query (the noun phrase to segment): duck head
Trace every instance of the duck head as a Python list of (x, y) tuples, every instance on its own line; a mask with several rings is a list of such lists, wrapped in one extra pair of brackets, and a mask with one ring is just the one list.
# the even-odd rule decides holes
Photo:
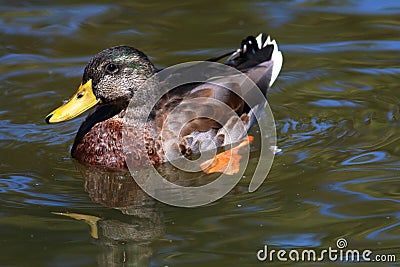
[(120, 106), (127, 106), (130, 100), (141, 85), (151, 76), (155, 73), (155, 68), (145, 54), (134, 48), (127, 46), (117, 46), (102, 51), (93, 57), (89, 62), (85, 68), (81, 84), (75, 94), (64, 104), (50, 113), (45, 119), (47, 123), (55, 123), (69, 120), (81, 114), (96, 105), (103, 104), (108, 104)]

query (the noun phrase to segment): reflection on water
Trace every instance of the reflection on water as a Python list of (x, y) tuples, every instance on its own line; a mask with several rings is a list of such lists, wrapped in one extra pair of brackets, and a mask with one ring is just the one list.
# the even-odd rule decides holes
[[(0, 241), (3, 245), (0, 261), (4, 266), (100, 266), (159, 266), (239, 266), (260, 265), (255, 260), (255, 252), (265, 244), (281, 248), (326, 247), (334, 245), (337, 238), (345, 237), (352, 248), (367, 248), (377, 252), (399, 254), (400, 222), (399, 204), (400, 128), (400, 94), (398, 88), (400, 65), (398, 54), (400, 26), (399, 21), (400, 7), (398, 1), (299, 1), (295, 0), (275, 1), (172, 2), (120, 1), (98, 3), (94, 1), (59, 1), (55, 3), (46, 0), (38, 2), (7, 2), (0, 6), (0, 62)], [(90, 57), (104, 48), (121, 44), (133, 45), (147, 53), (158, 66), (167, 66), (175, 63), (212, 57), (236, 47), (242, 38), (266, 30), (277, 39), (285, 57), (282, 73), (268, 95), (277, 126), (278, 145), (282, 150), (275, 158), (270, 174), (259, 190), (251, 194), (247, 193), (249, 178), (245, 176), (232, 193), (215, 203), (196, 209), (175, 208), (156, 202), (141, 192), (121, 173), (103, 173), (81, 169), (70, 159), (69, 149), (82, 118), (54, 126), (47, 125), (42, 121), (47, 112), (60, 104), (60, 99), (69, 97), (80, 82), (83, 68)], [(98, 223), (99, 239), (92, 239), (88, 226), (82, 221), (54, 214), (54, 212), (84, 214), (102, 218)], [(250, 160), (249, 168), (255, 168), (257, 162)]]
[(98, 256), (98, 262), (99, 266), (119, 266), (124, 263), (128, 266), (147, 266), (149, 261), (153, 253), (150, 242), (159, 238), (164, 234), (165, 230), (162, 213), (156, 205), (156, 201), (143, 192), (134, 181), (129, 172), (109, 172), (99, 169), (82, 165), (77, 163), (77, 167), (81, 172), (85, 180), (85, 189), (88, 193), (92, 201), (99, 203), (104, 206), (120, 210), (122, 214), (129, 215), (120, 220), (105, 217), (96, 222), (98, 236), (91, 236), (97, 239), (97, 243), (102, 247), (102, 254)]

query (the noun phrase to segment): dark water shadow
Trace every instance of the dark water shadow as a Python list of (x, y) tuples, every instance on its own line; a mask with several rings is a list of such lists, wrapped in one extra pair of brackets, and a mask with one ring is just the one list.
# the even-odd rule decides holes
[(165, 226), (163, 220), (163, 215), (159, 208), (158, 203), (144, 192), (136, 183), (128, 171), (123, 171), (113, 172), (76, 163), (76, 166), (83, 176), (85, 180), (84, 187), (92, 201), (101, 204), (102, 206), (112, 208), (120, 211), (124, 216), (116, 218), (114, 216), (101, 218), (97, 223), (98, 237), (95, 242), (101, 249), (101, 253), (97, 256), (98, 266), (121, 266), (121, 264), (129, 264), (123, 266), (147, 266), (153, 253), (151, 243), (162, 236), (165, 232)]

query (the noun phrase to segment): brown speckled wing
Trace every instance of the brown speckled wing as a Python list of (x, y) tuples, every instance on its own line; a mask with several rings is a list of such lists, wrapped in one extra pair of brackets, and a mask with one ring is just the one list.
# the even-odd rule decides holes
[[(169, 151), (169, 159), (181, 157), (181, 155), (190, 156), (197, 154), (201, 151), (207, 150), (233, 143), (239, 141), (244, 135), (254, 121), (250, 119), (249, 112), (252, 109), (246, 104), (244, 100), (232, 91), (222, 86), (214, 84), (202, 84), (194, 86), (184, 87), (177, 88), (171, 91), (160, 100), (155, 109), (155, 120), (157, 127), (157, 132), (162, 134), (162, 138), (165, 150)], [(239, 86), (238, 85), (230, 83), (229, 87)]]

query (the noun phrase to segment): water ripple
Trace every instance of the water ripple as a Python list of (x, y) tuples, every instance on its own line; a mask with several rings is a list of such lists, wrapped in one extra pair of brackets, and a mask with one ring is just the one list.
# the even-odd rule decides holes
[(341, 165), (347, 166), (350, 165), (360, 165), (372, 163), (385, 159), (387, 155), (384, 151), (371, 151), (373, 152), (369, 152), (363, 153), (359, 155), (354, 156), (342, 162)]
[(0, 120), (0, 141), (7, 142), (12, 142), (16, 141), (22, 143), (28, 142), (39, 143), (44, 143), (50, 145), (64, 144), (70, 142), (73, 138), (75, 134), (77, 125), (76, 122), (70, 122), (64, 125), (59, 126), (59, 129), (55, 129), (49, 125), (25, 124), (17, 124), (13, 123), (9, 120)]
[[(386, 192), (376, 192), (375, 187), (377, 184), (378, 186), (384, 183), (388, 183), (394, 186), (394, 182), (398, 180), (398, 177), (387, 178), (378, 177), (374, 178), (363, 178), (329, 184), (329, 190), (339, 192), (343, 194), (347, 194), (357, 198), (358, 201), (385, 201), (397, 203), (400, 203), (400, 199), (395, 199), (387, 196), (391, 195)], [(378, 187), (379, 190), (384, 188)]]
[(311, 54), (331, 53), (346, 52), (358, 52), (363, 51), (367, 52), (380, 51), (397, 51), (400, 46), (400, 41), (390, 40), (361, 40), (357, 41), (353, 40), (351, 41), (330, 42), (320, 43), (294, 44), (295, 45), (281, 45), (282, 49), (292, 53)]
[(9, 174), (2, 174), (0, 178), (0, 194), (2, 194), (1, 200), (0, 202), (6, 203), (6, 205), (17, 206), (22, 205), (22, 203), (29, 204), (39, 205), (54, 206), (71, 206), (71, 200), (70, 196), (62, 194), (58, 194), (42, 193), (38, 192), (41, 185), (42, 184), (38, 182), (39, 178), (37, 177), (28, 177), (26, 173), (22, 174), (13, 173)]
[(4, 6), (0, 8), (0, 14), (2, 19), (0, 21), (0, 33), (11, 35), (28, 35), (49, 36), (62, 35), (67, 36), (73, 34), (80, 29), (80, 25), (90, 18), (104, 13), (113, 6), (101, 5), (60, 5), (58, 6), (24, 6), (24, 8), (15, 8), (8, 6)]
[(302, 233), (298, 234), (280, 234), (274, 235), (268, 239), (265, 243), (265, 244), (277, 246), (282, 248), (315, 247), (320, 247), (321, 245), (321, 239), (320, 241), (321, 236), (320, 234), (312, 233)]
[(340, 100), (326, 99), (322, 99), (320, 100), (314, 101), (310, 101), (309, 103), (316, 106), (322, 107), (326, 107), (330, 108), (335, 107), (362, 107), (362, 105), (354, 101), (348, 100)]

